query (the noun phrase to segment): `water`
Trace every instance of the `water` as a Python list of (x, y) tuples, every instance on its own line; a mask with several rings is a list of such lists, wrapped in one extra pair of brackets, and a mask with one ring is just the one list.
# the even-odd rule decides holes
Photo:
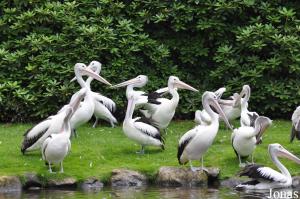
[[(225, 188), (216, 189), (212, 188), (181, 188), (172, 188), (150, 187), (145, 188), (118, 188), (120, 189), (112, 188), (105, 188), (98, 192), (84, 192), (76, 190), (36, 190), (19, 192), (5, 193), (0, 193), (0, 199), (36, 199), (40, 198), (55, 199), (66, 199), (71, 198), (80, 199), (87, 198), (91, 199), (96, 198), (101, 198), (106, 199), (113, 198), (128, 199), (135, 198), (137, 199), (142, 198), (173, 199), (215, 199), (219, 198), (230, 199), (240, 198), (249, 199), (255, 199), (266, 198), (269, 196), (269, 192), (241, 192)], [(282, 192), (291, 194), (295, 190), (289, 189), (279, 190)]]

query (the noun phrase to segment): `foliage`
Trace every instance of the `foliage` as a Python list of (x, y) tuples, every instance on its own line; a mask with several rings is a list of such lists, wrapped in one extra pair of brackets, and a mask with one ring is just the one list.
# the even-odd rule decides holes
[[(35, 172), (46, 181), (50, 178), (61, 178), (67, 176), (71, 176), (81, 180), (94, 176), (99, 178), (104, 182), (108, 182), (111, 175), (112, 170), (118, 168), (125, 168), (139, 171), (144, 173), (152, 180), (154, 180), (158, 170), (161, 166), (180, 166), (176, 157), (178, 141), (182, 135), (194, 126), (193, 122), (187, 121), (181, 122), (172, 122), (165, 137), (166, 139), (164, 151), (156, 147), (146, 146), (144, 155), (136, 154), (136, 151), (140, 150), (140, 146), (126, 137), (122, 131), (121, 127), (112, 128), (104, 126), (97, 128), (85, 125), (78, 129), (78, 139), (72, 139), (72, 148), (70, 154), (64, 159), (64, 166), (65, 174), (49, 174), (48, 168), (41, 159), (40, 151), (37, 151), (22, 155), (20, 151), (20, 145), (23, 133), (33, 125), (26, 124), (0, 124), (0, 159), (1, 165), (0, 176), (7, 175), (21, 175), (27, 172)], [(221, 171), (221, 179), (231, 177), (237, 174), (240, 169), (238, 160), (231, 146), (231, 133), (222, 123), (220, 129), (213, 144), (206, 153), (204, 157), (204, 166), (209, 167), (218, 167)], [(289, 141), (289, 136), (290, 122), (275, 120), (272, 125), (264, 134), (263, 143), (256, 148), (254, 155), (254, 161), (259, 164), (268, 166), (276, 169), (268, 154), (268, 145), (271, 143), (279, 143), (292, 153), (299, 156), (299, 141), (295, 140), (292, 144)], [(295, 162), (285, 159), (280, 159), (292, 174), (290, 175), (300, 175), (299, 166)], [(201, 165), (199, 161), (193, 161), (193, 166), (197, 167)], [(53, 171), (59, 171), (59, 165), (56, 165)], [(237, 120), (235, 126), (240, 125)], [(188, 164), (182, 166), (189, 168)], [(251, 161), (250, 157), (247, 161)]]
[[(196, 0), (182, 1), (113, 1), (109, 0), (91, 1), (78, 1), (10, 0), (0, 2), (0, 121), (31, 121), (43, 118), (55, 112), (68, 101), (71, 95), (78, 89), (78, 85), (68, 82), (73, 76), (73, 67), (76, 62), (88, 63), (94, 59), (103, 63), (102, 75), (114, 84), (141, 74), (147, 74), (150, 80), (147, 88), (151, 90), (166, 86), (168, 75), (176, 75), (201, 91), (214, 89), (226, 85), (228, 92), (239, 91), (243, 84), (248, 83), (253, 89), (250, 105), (259, 112), (274, 117), (288, 117), (299, 101), (299, 80), (296, 75), (300, 71), (299, 34), (300, 29), (299, 16), (300, 2), (292, 1), (219, 0), (200, 1)], [(182, 98), (176, 117), (191, 117), (192, 111), (201, 107), (201, 93), (182, 92)], [(107, 88), (96, 82), (92, 84), (94, 89), (113, 99), (119, 106), (119, 115), (123, 115), (124, 99), (124, 92)]]

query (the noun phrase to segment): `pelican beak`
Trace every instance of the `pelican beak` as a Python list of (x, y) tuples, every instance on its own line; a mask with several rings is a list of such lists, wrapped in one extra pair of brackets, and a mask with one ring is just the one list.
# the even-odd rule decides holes
[(82, 75), (86, 75), (90, 76), (99, 81), (107, 85), (111, 86), (111, 84), (105, 79), (90, 69), (89, 68), (86, 68), (82, 69)]
[(182, 89), (190, 90), (196, 92), (200, 92), (198, 90), (187, 84), (182, 81), (178, 80), (175, 84), (175, 87)]
[(279, 157), (284, 157), (293, 161), (297, 163), (298, 164), (300, 164), (300, 159), (288, 151), (282, 147), (283, 148), (279, 149), (278, 154)]
[(135, 78), (128, 80), (118, 84), (112, 86), (112, 88), (116, 88), (123, 87), (134, 84), (139, 82), (139, 79)]
[(231, 124), (229, 122), (225, 114), (221, 108), (217, 100), (213, 99), (211, 99), (210, 103), (211, 101), (210, 105), (213, 106), (223, 119), (225, 123), (228, 127), (229, 128), (232, 130), (233, 130), (233, 128)]
[(72, 82), (76, 80), (77, 78), (75, 76), (74, 78), (69, 81)]

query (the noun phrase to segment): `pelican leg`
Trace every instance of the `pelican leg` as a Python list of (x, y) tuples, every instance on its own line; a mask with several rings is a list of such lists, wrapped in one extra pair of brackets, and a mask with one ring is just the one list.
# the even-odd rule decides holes
[(201, 158), (201, 170), (205, 169), (204, 168), (203, 163), (203, 155)]
[(167, 131), (168, 130), (164, 129), (164, 134), (167, 135)]
[(144, 153), (144, 145), (141, 145), (141, 150), (136, 152), (138, 154), (139, 154), (143, 155)]
[(77, 138), (78, 136), (76, 129), (73, 129), (72, 132), (72, 137), (73, 137)]
[(253, 154), (251, 154), (251, 163), (254, 164), (254, 161)]
[(60, 170), (61, 168), (60, 173), (64, 173), (63, 165), (63, 161), (61, 161), (60, 166)]
[(239, 167), (245, 167), (245, 165), (246, 164), (242, 163), (240, 155), (238, 153), (239, 163)]
[(96, 127), (98, 122), (98, 118), (96, 118), (95, 123), (94, 121), (93, 128), (95, 128)]
[(53, 173), (52, 170), (51, 166), (51, 162), (48, 162), (49, 172), (52, 173)]

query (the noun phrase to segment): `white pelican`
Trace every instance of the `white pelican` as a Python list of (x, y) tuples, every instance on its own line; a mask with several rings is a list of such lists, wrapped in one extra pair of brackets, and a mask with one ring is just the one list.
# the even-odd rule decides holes
[[(116, 109), (116, 105), (115, 102), (108, 98), (98, 93), (91, 91), (92, 95), (94, 99), (95, 106), (94, 111), (94, 115), (96, 119), (95, 123), (93, 125), (94, 129), (95, 128), (97, 124), (99, 119), (102, 119), (110, 123), (113, 128), (117, 122), (116, 118), (113, 116), (112, 111), (113, 113)], [(96, 73), (99, 74), (101, 70), (101, 63), (97, 61), (92, 61), (89, 65), (88, 67)], [(90, 85), (93, 79), (94, 78), (90, 77), (86, 80), (86, 84), (89, 89), (90, 87)]]
[(213, 141), (218, 131), (219, 127), (219, 115), (213, 111), (211, 107), (214, 107), (215, 109), (220, 115), (224, 120), (227, 126), (232, 129), (232, 128), (227, 119), (217, 100), (217, 96), (212, 92), (206, 91), (202, 97), (202, 102), (204, 110), (208, 113), (211, 118), (211, 123), (208, 125), (199, 125), (190, 130), (183, 135), (179, 141), (177, 157), (180, 164), (186, 164), (189, 160), (191, 169), (193, 171), (197, 170), (192, 166), (191, 160), (201, 160), (201, 169), (203, 169), (203, 156), (204, 154), (212, 144)]
[[(195, 113), (195, 119), (194, 119), (197, 124), (202, 124), (206, 125), (210, 124), (211, 120), (210, 116), (208, 114), (205, 110), (197, 110)], [(226, 88), (225, 87), (222, 87), (220, 88), (216, 91), (214, 92), (217, 97), (218, 101), (222, 96), (223, 94), (226, 90)]]
[[(64, 111), (64, 107), (55, 115), (49, 116), (47, 119), (41, 122), (30, 129), (24, 134), (24, 137), (21, 148), (21, 152), (24, 154), (25, 152), (34, 150), (39, 149), (46, 138), (51, 134), (56, 133), (60, 131), (62, 127), (64, 115), (65, 115)], [(84, 85), (84, 82), (82, 78), (82, 75), (86, 75), (91, 76), (100, 81), (103, 79), (98, 75), (92, 71), (86, 68), (85, 64), (80, 63), (76, 63), (74, 67), (75, 74), (77, 78), (77, 80), (80, 84)]]
[[(198, 90), (187, 84), (179, 80), (179, 78), (174, 76), (170, 76), (168, 82), (168, 92), (172, 95), (172, 99), (160, 98), (154, 99), (160, 103), (160, 104), (147, 103), (147, 110), (142, 111), (143, 114), (153, 122), (152, 124), (158, 127), (159, 129), (164, 130), (167, 128), (175, 113), (179, 100), (179, 95), (177, 91), (177, 88), (190, 90), (196, 92), (198, 92)], [(148, 97), (148, 101), (150, 97)], [(151, 94), (147, 95), (150, 96)], [(156, 95), (158, 94), (153, 94)]]
[(69, 137), (70, 139), (71, 132), (70, 119), (75, 110), (77, 109), (86, 92), (86, 88), (82, 88), (78, 94), (78, 95), (73, 98), (69, 104), (64, 107), (63, 116), (63, 122), (61, 130), (48, 136), (43, 143), (41, 149), (43, 161), (44, 160), (49, 163), (48, 164), (49, 168), (49, 172), (52, 173), (51, 164), (56, 163), (60, 163), (61, 170), (59, 171), (62, 173), (64, 172), (63, 167), (63, 161), (66, 155), (67, 155), (71, 148), (71, 143)]
[(300, 106), (298, 106), (294, 112), (292, 116), (292, 126), (290, 138), (290, 142), (294, 142), (293, 141), (295, 137), (299, 140), (300, 140)]
[[(251, 90), (249, 85), (244, 85), (242, 90), (241, 97), (242, 97), (241, 102), (241, 112), (240, 123), (242, 127), (245, 126), (254, 126), (254, 123), (256, 119), (259, 115), (255, 112), (250, 112), (248, 109), (248, 102), (251, 94)], [(246, 95), (245, 96), (245, 97), (242, 96)]]
[(135, 103), (140, 99), (139, 95), (135, 93), (130, 93), (128, 97), (129, 97), (127, 109), (125, 118), (123, 124), (123, 131), (126, 136), (134, 141), (142, 145), (141, 151), (138, 153), (143, 154), (144, 152), (144, 147), (148, 145), (160, 146), (163, 150), (164, 148), (164, 142), (162, 137), (161, 137), (159, 129), (156, 128), (144, 122), (146, 118), (142, 118), (138, 117), (133, 119), (134, 118), (132, 118), (135, 107)]
[[(76, 135), (76, 129), (83, 124), (88, 122), (92, 117), (94, 113), (95, 108), (95, 104), (94, 100), (96, 99), (96, 94), (93, 93), (90, 88), (90, 85), (85, 82), (82, 78), (81, 76), (76, 75), (76, 70), (75, 72), (76, 78), (82, 89), (83, 88), (87, 88), (87, 91), (84, 100), (80, 103), (80, 107), (76, 110), (72, 117), (70, 121), (71, 125), (72, 132)], [(111, 85), (109, 82), (87, 67), (86, 69), (94, 74), (96, 74), (96, 76), (91, 76), (94, 78), (103, 83), (107, 85)], [(92, 79), (88, 80), (92, 82)], [(76, 92), (74, 95), (76, 96)]]
[(272, 122), (268, 117), (260, 116), (256, 119), (254, 126), (255, 127), (247, 127), (249, 126), (240, 127), (236, 129), (234, 129), (232, 134), (231, 137), (232, 146), (239, 160), (240, 166), (240, 167), (244, 166), (241, 161), (242, 158), (247, 158), (250, 154), (252, 157), (252, 163), (253, 161), (253, 156), (252, 154), (258, 143), (259, 145), (262, 136), (266, 129), (270, 126)]
[(280, 174), (278, 171), (272, 169), (272, 168), (254, 164), (248, 165), (240, 172), (240, 176), (248, 176), (254, 180), (237, 185), (236, 188), (241, 189), (249, 189), (254, 190), (271, 189), (289, 187), (292, 185), (292, 178), (288, 170), (278, 159), (278, 157), (284, 157), (296, 162), (296, 163), (300, 164), (300, 159), (292, 154), (279, 144), (269, 144), (268, 150), (271, 158), (273, 162), (281, 172)]

